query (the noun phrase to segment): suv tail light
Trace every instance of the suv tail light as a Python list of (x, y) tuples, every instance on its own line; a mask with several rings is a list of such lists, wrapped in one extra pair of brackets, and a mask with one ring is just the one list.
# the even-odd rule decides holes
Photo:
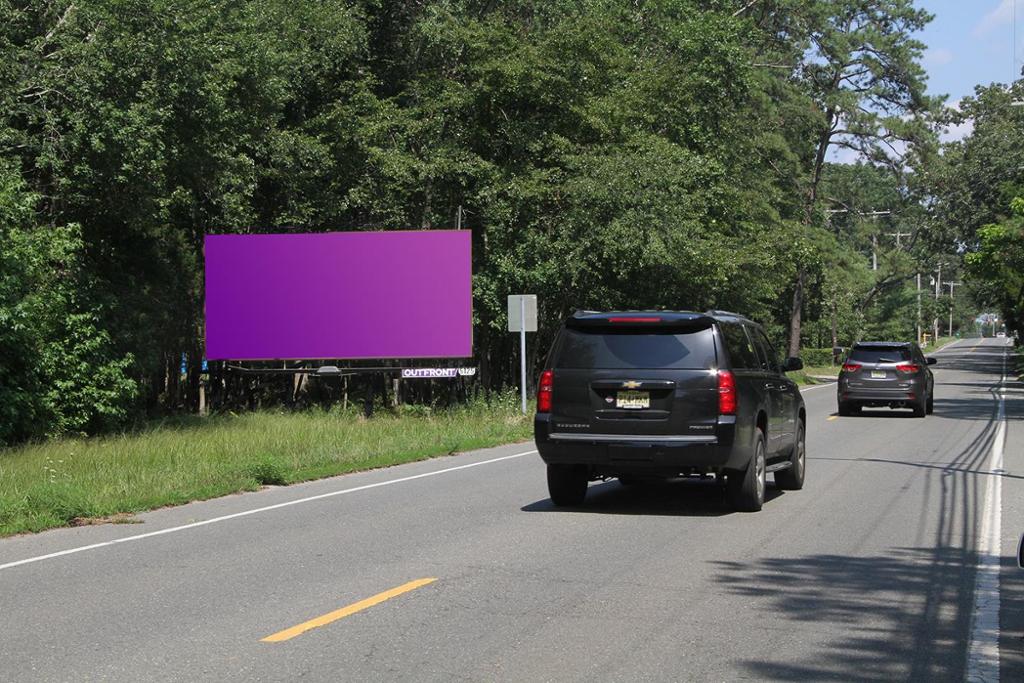
[(842, 366), (842, 370), (848, 372), (855, 372), (860, 370), (862, 366), (861, 364), (853, 363), (846, 363)]
[(907, 374), (913, 374), (918, 372), (921, 368), (921, 366), (917, 364), (897, 364), (897, 370), (902, 373)]
[(661, 322), (661, 318), (657, 317), (612, 317), (607, 320), (611, 323), (657, 323)]
[(737, 395), (733, 373), (726, 370), (718, 370), (718, 380), (719, 406), (719, 414), (724, 415), (735, 415), (737, 410)]
[(552, 405), (553, 373), (551, 370), (544, 370), (541, 374), (538, 384), (537, 397), (537, 413), (550, 413)]

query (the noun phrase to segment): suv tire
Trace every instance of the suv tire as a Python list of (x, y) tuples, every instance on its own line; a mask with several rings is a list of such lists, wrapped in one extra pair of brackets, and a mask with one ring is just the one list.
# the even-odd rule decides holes
[(927, 401), (926, 410), (927, 414), (933, 414), (934, 410), (934, 398), (933, 393), (929, 393)]
[(730, 499), (737, 510), (747, 512), (761, 511), (764, 502), (766, 483), (766, 450), (764, 433), (758, 428), (754, 454), (744, 471), (730, 472), (727, 481), (727, 487)]
[(589, 477), (586, 466), (581, 465), (548, 464), (547, 469), (547, 479), (550, 498), (554, 505), (561, 507), (568, 506), (578, 506), (582, 504), (586, 495)]
[(840, 402), (838, 408), (838, 414), (841, 416), (851, 416), (860, 415), (861, 411), (860, 406), (853, 404), (842, 402)]
[(926, 416), (927, 412), (927, 398), (922, 398), (918, 403), (912, 406), (913, 410), (913, 416), (917, 418), (922, 418)]
[(805, 430), (803, 422), (798, 422), (797, 438), (789, 458), (791, 465), (788, 469), (776, 471), (774, 477), (777, 488), (784, 490), (799, 490), (803, 488), (806, 463)]

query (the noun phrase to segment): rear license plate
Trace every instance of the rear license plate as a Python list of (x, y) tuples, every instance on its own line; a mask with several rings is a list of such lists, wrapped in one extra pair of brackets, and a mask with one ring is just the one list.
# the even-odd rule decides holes
[(616, 408), (633, 410), (640, 409), (646, 409), (650, 407), (650, 397), (649, 392), (637, 391), (622, 391), (617, 392), (616, 403)]
[(873, 370), (870, 376), (874, 379), (882, 379), (886, 378), (887, 374), (885, 371)]

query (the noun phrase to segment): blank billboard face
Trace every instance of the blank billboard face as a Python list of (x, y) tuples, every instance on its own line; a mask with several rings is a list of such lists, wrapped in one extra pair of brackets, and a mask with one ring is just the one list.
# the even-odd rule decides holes
[(471, 248), (469, 231), (394, 231), (304, 234), (206, 235), (205, 243), (206, 358), (222, 360), (440, 358), (472, 356)]

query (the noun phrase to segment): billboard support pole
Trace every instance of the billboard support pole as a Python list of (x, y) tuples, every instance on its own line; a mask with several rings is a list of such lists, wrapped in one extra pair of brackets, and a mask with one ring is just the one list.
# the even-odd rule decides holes
[(364, 397), (364, 416), (367, 420), (373, 417), (375, 392), (377, 380), (377, 373), (370, 373), (367, 391)]
[(520, 329), (521, 365), (521, 396), (522, 412), (525, 416), (527, 412), (526, 385), (526, 307), (525, 297), (520, 297), (520, 318), (521, 322)]

